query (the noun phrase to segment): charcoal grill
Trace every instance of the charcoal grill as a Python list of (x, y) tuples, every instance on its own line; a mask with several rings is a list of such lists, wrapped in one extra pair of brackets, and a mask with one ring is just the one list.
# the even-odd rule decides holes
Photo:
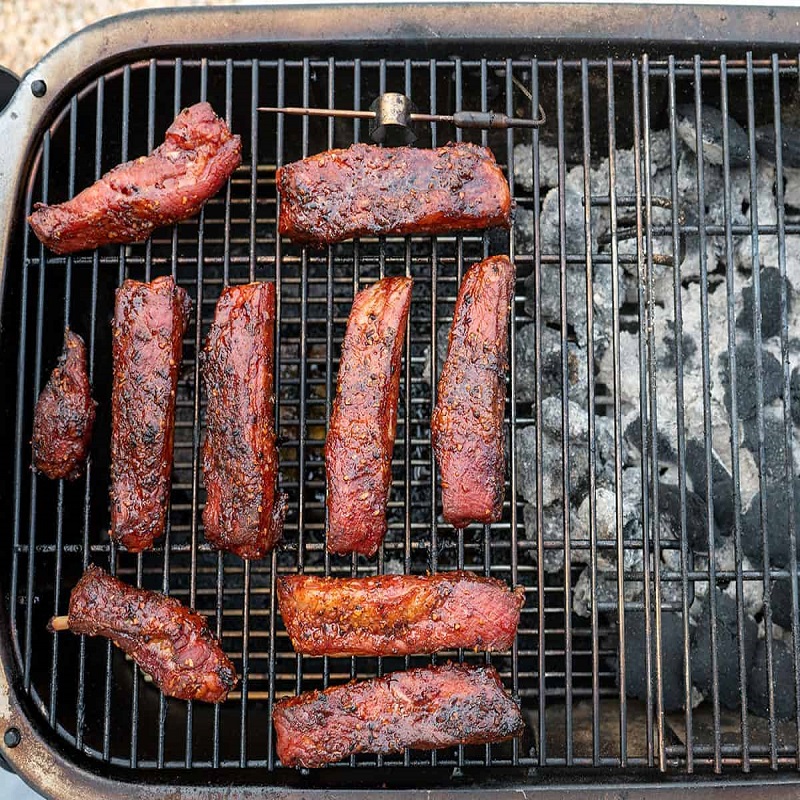
[[(709, 292), (723, 292), (732, 395), (737, 395), (736, 271), (710, 263), (707, 246), (716, 242), (727, 261), (742, 241), (755, 262), (768, 241), (778, 241), (778, 270), (784, 276), (800, 220), (784, 207), (782, 149), (776, 159), (777, 218), (763, 222), (734, 213), (729, 131), (724, 127), (723, 220), (708, 219), (705, 201), (679, 210), (678, 103), (712, 104), (748, 131), (749, 207), (760, 207), (755, 126), (778, 124), (800, 95), (800, 13), (789, 10), (581, 6), (247, 8), (140, 13), (101, 23), (70, 39), (31, 70), (0, 119), (0, 254), (2, 258), (2, 512), (8, 523), (3, 543), (0, 723), (3, 759), (41, 792), (60, 797), (312, 796), (433, 790), (442, 797), (472, 793), (638, 797), (664, 791), (799, 796), (800, 714), (779, 720), (773, 688), (765, 716), (748, 712), (749, 680), (741, 682), (739, 710), (721, 707), (716, 594), (710, 593), (712, 688), (695, 710), (690, 680), (682, 682), (680, 711), (668, 709), (668, 673), (692, 677), (690, 609), (703, 586), (727, 584), (736, 600), (736, 636), (743, 638), (746, 590), (762, 586), (768, 672), (774, 672), (771, 579), (790, 579), (790, 685), (798, 706), (799, 635), (794, 516), (785, 515), (791, 557), (782, 567), (743, 566), (742, 446), (737, 436), (726, 444), (731, 454), (734, 568), (718, 568), (713, 535), (704, 547), (689, 541), (687, 430), (699, 424), (705, 464), (690, 493), (706, 497), (699, 517), (714, 528)], [(275, 577), (296, 570), (336, 575), (457, 568), (499, 577), (526, 589), (518, 641), (511, 654), (451, 653), (435, 657), (494, 664), (526, 713), (527, 733), (516, 743), (380, 757), (361, 755), (327, 770), (304, 773), (281, 767), (275, 752), (269, 710), (280, 696), (430, 662), (430, 658), (322, 659), (294, 655), (275, 608)], [(542, 131), (463, 132), (439, 123), (420, 130), (420, 146), (464, 138), (490, 145), (509, 177), (517, 207), (515, 230), (510, 234), (365, 239), (316, 252), (278, 238), (275, 167), (311, 153), (367, 138), (362, 122), (259, 114), (259, 105), (364, 109), (385, 90), (403, 92), (424, 112), (447, 114), (466, 109), (535, 116), (540, 102), (549, 119)], [(210, 550), (202, 534), (203, 491), (198, 458), (204, 411), (197, 354), (224, 284), (274, 279), (278, 293), (276, 397), (283, 486), (291, 498), (284, 545), (268, 559), (249, 563)], [(139, 557), (120, 552), (107, 540), (111, 318), (114, 290), (125, 277), (145, 279), (172, 273), (194, 301), (179, 389), (172, 498), (167, 537)], [(388, 535), (376, 560), (340, 558), (325, 553), (323, 444), (344, 324), (355, 291), (386, 273), (414, 275), (415, 293), (405, 352)], [(441, 357), (436, 334), (449, 323), (460, 278), (471, 263), (494, 252), (511, 252), (519, 273), (512, 324), (507, 426), (510, 458), (503, 520), (456, 533), (442, 523), (428, 424)], [(158, 232), (146, 243), (59, 258), (41, 247), (24, 223), (34, 201), (61, 202), (115, 164), (153, 149), (178, 109), (206, 98), (244, 140), (243, 165), (197, 218)], [(89, 562), (108, 566), (126, 580), (170, 593), (207, 614), (242, 676), (241, 688), (218, 708), (167, 700), (108, 642), (45, 633), (47, 618), (65, 611), (70, 589)], [(87, 476), (74, 484), (48, 482), (28, 469), (32, 406), (59, 352), (66, 322), (86, 338), (99, 413)], [(522, 483), (540, 499), (551, 482), (565, 499), (574, 497), (574, 464), (582, 459), (589, 520), (580, 536), (571, 501), (561, 501), (558, 539), (547, 535), (544, 504), (521, 500)], [(678, 536), (664, 540), (660, 419), (674, 419)], [(684, 345), (682, 251), (699, 240), (699, 343)], [(557, 472), (547, 472), (546, 415), (555, 396), (563, 432), (580, 410), (587, 432), (581, 447), (562, 436)], [(549, 240), (540, 227), (542, 153), (555, 147), (558, 226)], [(659, 392), (656, 319), (673, 313), (674, 357), (667, 366), (677, 401), (672, 408)], [(780, 395), (791, 398), (789, 295), (784, 282), (776, 308)], [(638, 431), (639, 529), (623, 526), (622, 470)], [(761, 349), (756, 347), (756, 471), (763, 476), (770, 458)], [(668, 130), (669, 191), (659, 195), (651, 181), (655, 130)], [(692, 358), (701, 365), (700, 419), (687, 419), (682, 378)], [(776, 415), (786, 448), (780, 485), (791, 495), (793, 424), (788, 400)], [(574, 164), (583, 165), (576, 253), (566, 179)], [(763, 564), (770, 565), (767, 482), (758, 481)], [(617, 487), (612, 531), (598, 525), (600, 489)], [(590, 355), (576, 406), (572, 346), (578, 338)], [(587, 618), (574, 613), (572, 598), (583, 573), (595, 598)], [(608, 315), (608, 370), (595, 369), (599, 314)], [(621, 148), (633, 151), (633, 192), (621, 191), (617, 164)], [(759, 269), (752, 275), (753, 339), (762, 341)], [(645, 695), (630, 698), (631, 659), (636, 654), (647, 678)], [(629, 611), (645, 619), (643, 641), (625, 644)], [(532, 325), (534, 360), (523, 367), (518, 332)], [(517, 458), (524, 430), (535, 432), (535, 463)], [(515, 159), (530, 154), (533, 181), (515, 181)], [(557, 370), (550, 376), (543, 349), (548, 336), (556, 336)], [(604, 189), (596, 189), (588, 169), (608, 158)], [(602, 246), (593, 241), (593, 214), (608, 213)], [(680, 645), (666, 641), (666, 620), (677, 613)], [(594, 292), (599, 269), (611, 274), (611, 294)], [(581, 293), (568, 288), (570, 269), (590, 278)], [(657, 303), (658, 280), (672, 288), (672, 307)], [(622, 426), (627, 401), (639, 411), (634, 428)], [(696, 169), (696, 197), (705, 197), (708, 173)], [(638, 364), (624, 361), (622, 341), (634, 341)], [(613, 432), (604, 456), (598, 440), (600, 425)], [(741, 646), (733, 672), (748, 678)], [(584, 331), (574, 329), (571, 313), (585, 313)], [(528, 240), (518, 230), (526, 213), (533, 230)], [(610, 600), (597, 594), (603, 580), (613, 588)], [(602, 457), (611, 474), (597, 474)]]

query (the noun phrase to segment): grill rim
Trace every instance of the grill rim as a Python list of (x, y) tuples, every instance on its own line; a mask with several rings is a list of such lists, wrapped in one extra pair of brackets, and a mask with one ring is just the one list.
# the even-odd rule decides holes
[[(479, 4), (464, 6), (436, 4), (427, 6), (359, 6), (366, 14), (352, 14), (353, 6), (261, 7), (143, 11), (117, 16), (88, 27), (56, 47), (24, 76), (18, 90), (0, 118), (6, 144), (0, 151), (0, 303), (5, 299), (5, 280), (25, 180), (43, 132), (75, 88), (125, 61), (194, 48), (208, 56), (238, 48), (280, 48), (288, 46), (369, 46), (399, 40), (414, 48), (450, 46), (467, 42), (470, 46), (556, 48), (562, 53), (578, 48), (583, 56), (598, 50), (605, 52), (712, 52), (724, 46), (797, 54), (800, 34), (789, 40), (786, 32), (800, 30), (800, 10), (788, 8), (679, 7), (663, 9), (655, 26), (648, 6), (570, 5)], [(32, 700), (22, 690), (14, 654), (8, 612), (0, 607), (0, 699), (0, 727), (19, 729), (21, 743), (12, 749), (0, 740), (0, 757), (31, 786), (46, 795), (70, 798), (131, 796), (196, 798), (215, 796), (215, 787), (193, 785), (204, 777), (197, 771), (180, 772), (176, 783), (129, 780), (130, 772), (118, 780), (113, 767), (101, 774), (67, 753), (57, 736), (40, 721)], [(768, 780), (775, 797), (798, 797), (800, 775), (702, 776), (654, 778), (653, 772), (581, 771), (587, 783), (548, 781), (551, 770), (541, 768), (518, 782), (502, 778), (490, 787), (436, 789), (442, 798), (471, 796), (484, 791), (496, 797), (531, 791), (542, 797), (564, 797), (602, 790), (623, 795), (633, 788), (646, 797), (658, 792), (724, 792), (731, 798), (750, 796), (753, 783)], [(301, 779), (279, 786), (244, 782), (233, 790), (235, 797), (263, 796), (266, 791), (287, 796), (338, 796), (367, 793), (374, 797), (406, 796), (415, 789), (353, 790), (303, 787)], [(43, 79), (48, 89), (43, 98), (34, 97), (32, 84)], [(226, 41), (212, 40), (209, 32), (225, 30)], [(536, 30), (523, 39), (519, 31)]]

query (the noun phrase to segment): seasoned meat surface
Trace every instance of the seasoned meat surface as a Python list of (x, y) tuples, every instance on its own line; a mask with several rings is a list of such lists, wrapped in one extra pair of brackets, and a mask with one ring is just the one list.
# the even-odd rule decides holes
[(297, 242), (324, 245), (366, 235), (450, 232), (510, 225), (511, 203), (509, 186), (490, 149), (467, 143), (457, 143), (434, 149), (407, 147), (385, 148), (364, 144), (355, 144), (345, 150), (331, 150), (279, 168), (276, 179), (281, 198), (279, 232)]
[(275, 288), (273, 283), (251, 283), (227, 288), (221, 294), (203, 354), (203, 373), (207, 396), (207, 433), (203, 448), (203, 465), (207, 499), (203, 515), (206, 538), (217, 548), (230, 551), (248, 559), (264, 557), (281, 538), (288, 497), (278, 491), (278, 452), (276, 444), (274, 409), (274, 378)]
[(178, 600), (155, 592), (130, 586), (91, 564), (71, 593), (69, 608), (69, 629), (75, 633), (108, 638), (129, 655), (166, 695), (180, 699), (217, 703), (225, 700), (238, 681), (233, 664), (223, 651), (217, 638), (212, 634), (204, 617), (181, 604)]
[(167, 131), (165, 141), (150, 154), (117, 166), (72, 199), (54, 206), (37, 203), (29, 221), (37, 237), (49, 248), (59, 254), (95, 248), (106, 244), (139, 242), (148, 238), (155, 229), (194, 216), (208, 199), (217, 193), (241, 161), (241, 141), (214, 112), (209, 103), (203, 102), (182, 110)]
[(345, 554), (353, 552), (371, 556), (377, 551), (387, 529), (385, 512), (391, 483), (391, 464), (396, 428), (401, 358), (410, 306), (412, 279), (403, 277), (393, 277), (380, 280), (356, 296), (349, 316), (340, 359), (337, 387), (325, 446), (328, 515), (327, 548), (332, 553)]
[(522, 586), (512, 590), (502, 581), (461, 571), (423, 576), (390, 575), (359, 578), (325, 578), (308, 575), (291, 575), (278, 578), (278, 596), (280, 612), (295, 650), (302, 654), (339, 656), (406, 655), (461, 648), (507, 651), (513, 644), (524, 599)]
[(158, 277), (149, 284), (127, 279), (117, 291), (112, 344), (113, 366), (111, 455), (111, 536), (130, 552), (139, 552), (148, 548), (164, 533), (171, 484), (176, 390), (182, 355), (182, 338), (186, 330), (191, 303), (187, 294), (171, 277)]
[(391, 673), (379, 678), (306, 693), (277, 703), (272, 713), (277, 736), (277, 751), (283, 766), (319, 767), (362, 752), (386, 754), (402, 751), (405, 747), (428, 750), (463, 744), (474, 744), (502, 741), (522, 734), (524, 723), (518, 707), (506, 693), (494, 667), (448, 664)]
[(444, 520), (458, 529), (464, 528), (472, 522), (491, 523), (501, 518), (504, 489), (505, 462), (503, 428), (509, 310), (514, 288), (515, 272), (513, 265), (506, 256), (494, 256), (472, 266), (464, 277), (457, 297), (447, 356), (439, 382), (437, 402), (431, 419), (432, 441), (441, 476)]
[(82, 475), (89, 450), (96, 411), (96, 403), (92, 398), (87, 368), (86, 349), (83, 338), (66, 328), (62, 355), (40, 395), (35, 408), (33, 424), (32, 446), (34, 467), (51, 479), (61, 479), (74, 480)]

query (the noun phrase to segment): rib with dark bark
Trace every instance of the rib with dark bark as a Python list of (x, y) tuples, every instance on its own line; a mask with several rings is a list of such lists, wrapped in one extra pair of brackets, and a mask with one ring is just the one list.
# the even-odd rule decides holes
[(225, 122), (216, 115), (208, 103), (202, 102), (183, 110), (167, 130), (165, 141), (150, 154), (117, 166), (75, 197), (58, 205), (36, 204), (29, 220), (34, 233), (47, 247), (59, 254), (97, 248), (102, 245), (145, 241), (155, 229), (194, 216), (208, 199), (217, 193), (241, 162), (241, 142), (239, 136), (232, 135)]
[(396, 234), (424, 234), (510, 226), (511, 202), (509, 186), (490, 149), (467, 143), (457, 143), (434, 149), (407, 147), (385, 148), (364, 144), (355, 144), (345, 150), (331, 150), (279, 168), (275, 178), (281, 198), (279, 231), (294, 241), (319, 245), (330, 244), (365, 235)]
[(166, 695), (180, 699), (216, 703), (224, 701), (238, 681), (233, 664), (223, 651), (217, 638), (212, 634), (204, 617), (182, 605), (179, 601), (156, 592), (130, 586), (91, 564), (71, 593), (68, 618), (52, 618), (49, 628), (54, 631), (66, 628), (77, 634), (106, 637), (130, 656)]
[(506, 256), (494, 256), (472, 266), (464, 276), (457, 298), (447, 357), (439, 380), (437, 401), (431, 420), (432, 440), (441, 477), (444, 520), (460, 530), (473, 522), (494, 523), (501, 518), (504, 492), (505, 460), (503, 428), (508, 346), (508, 321), (515, 280), (514, 266)]
[(412, 280), (405, 277), (391, 277), (383, 279), (356, 295), (348, 321), (339, 366), (337, 389), (325, 446), (328, 516), (327, 547), (330, 552), (342, 554), (354, 552), (373, 556), (387, 531), (386, 510), (391, 482), (391, 462), (395, 438), (400, 381), (400, 366), (410, 305)]
[(273, 711), (278, 756), (284, 766), (320, 767), (362, 752), (385, 754), (400, 752), (406, 747), (427, 750), (463, 744), (476, 744), (503, 741), (522, 734), (524, 723), (518, 707), (506, 693), (494, 667), (447, 664), (392, 673), (383, 677), (303, 694), (277, 703)]
[(66, 328), (62, 354), (37, 402), (34, 414), (32, 441), (33, 463), (36, 469), (52, 479), (75, 480), (83, 474), (91, 440), (97, 405), (91, 396), (91, 388), (87, 370), (86, 349), (83, 338)]
[(171, 277), (160, 277), (147, 284), (128, 279), (117, 291), (112, 345), (113, 365), (111, 456), (111, 536), (130, 552), (138, 552), (151, 547), (154, 540), (164, 534), (171, 484), (177, 382), (182, 356), (182, 339), (187, 326), (191, 303), (187, 294)]
[(424, 576), (390, 575), (359, 578), (326, 578), (309, 575), (291, 575), (278, 578), (278, 601), (281, 615), (295, 650), (308, 655), (354, 656), (406, 655), (452, 649), (508, 650), (513, 644), (525, 596), (522, 586), (512, 590), (502, 581), (461, 571)]
[(221, 295), (203, 353), (203, 372), (207, 395), (207, 432), (203, 450), (204, 479), (207, 495), (203, 517), (206, 537), (214, 547), (232, 552), (246, 559), (263, 558), (281, 538), (288, 497), (278, 491), (278, 452), (276, 444), (274, 409), (274, 366), (275, 288), (273, 283), (251, 283), (226, 288)]

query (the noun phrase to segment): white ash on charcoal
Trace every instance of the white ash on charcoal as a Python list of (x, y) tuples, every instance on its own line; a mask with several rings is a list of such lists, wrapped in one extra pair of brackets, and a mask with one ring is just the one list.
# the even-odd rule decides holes
[[(535, 184), (534, 173), (534, 158), (533, 145), (529, 143), (519, 143), (514, 148), (514, 179), (525, 191), (532, 192)], [(539, 147), (539, 186), (548, 188), (558, 185), (558, 148), (540, 142)]]
[[(685, 628), (690, 628), (693, 662), (691, 703), (710, 695), (709, 592), (715, 591), (721, 703), (734, 708), (740, 695), (738, 653), (741, 646), (751, 679), (759, 669), (754, 633), (765, 625), (763, 579), (744, 579), (739, 593), (735, 571), (752, 572), (764, 566), (759, 489), (766, 491), (766, 534), (772, 567), (786, 567), (790, 554), (787, 532), (791, 510), (800, 541), (800, 477), (793, 479), (794, 507), (786, 483), (786, 473), (800, 476), (800, 334), (800, 234), (756, 236), (760, 290), (760, 344), (754, 342), (753, 238), (740, 232), (733, 235), (733, 252), (727, 251), (725, 234), (706, 234), (706, 251), (700, 254), (699, 220), (724, 231), (726, 226), (775, 225), (778, 218), (774, 133), (759, 130), (755, 186), (751, 193), (748, 135), (731, 117), (729, 196), (725, 197), (722, 162), (722, 117), (714, 107), (703, 106), (702, 155), (698, 156), (693, 105), (678, 110), (677, 192), (672, 198), (670, 139), (667, 130), (651, 134), (650, 185), (657, 202), (650, 215), (655, 234), (645, 246), (652, 256), (653, 320), (640, 320), (636, 301), (640, 291), (635, 209), (628, 204), (636, 188), (633, 150), (618, 151), (615, 157), (620, 317), (618, 364), (622, 446), (622, 530), (618, 530), (614, 456), (613, 395), (615, 388), (612, 285), (608, 158), (594, 161), (589, 178), (591, 196), (607, 199), (593, 204), (590, 216), (593, 281), (594, 352), (587, 353), (586, 268), (580, 261), (586, 250), (583, 165), (569, 166), (560, 198), (556, 154), (541, 147), (539, 217), (541, 261), (538, 299), (532, 277), (526, 278), (525, 314), (541, 316), (542, 452), (537, 460), (535, 427), (525, 426), (517, 435), (518, 490), (525, 503), (525, 536), (537, 538), (536, 467), (542, 470), (544, 539), (558, 546), (543, 553), (546, 572), (580, 568), (571, 603), (577, 619), (591, 616), (593, 602), (613, 634), (621, 591), (625, 604), (628, 694), (645, 699), (644, 640), (644, 570), (649, 571), (652, 604), (655, 574), (660, 573), (663, 653), (683, 653)], [(655, 407), (655, 424), (646, 419), (647, 468), (652, 469), (650, 447), (657, 447), (660, 564), (654, 563), (654, 531), (642, 525), (642, 402)], [(526, 193), (534, 189), (531, 147), (519, 147), (515, 172), (523, 196), (515, 223), (517, 251), (532, 255), (534, 219)], [(562, 497), (561, 255), (567, 255), (565, 311), (569, 413), (570, 493)], [(517, 330), (517, 403), (534, 403), (537, 388), (534, 325), (524, 323)], [(589, 534), (587, 407), (597, 408), (595, 509), (598, 545), (594, 587), (587, 546)], [(792, 162), (800, 140), (791, 137), (784, 145), (786, 220), (800, 219), (800, 163)], [(791, 635), (792, 595), (788, 579), (773, 579), (771, 605), (778, 645)], [(666, 709), (678, 709), (686, 703), (682, 657), (662, 663)], [(685, 569), (707, 574), (712, 541), (715, 570), (725, 578), (688, 580), (684, 599), (680, 542), (686, 546)], [(784, 398), (781, 304), (786, 297), (790, 389)], [(640, 337), (651, 335), (654, 347), (644, 386), (640, 385)], [(732, 427), (731, 359), (728, 353), (729, 332), (735, 340), (737, 425)], [(564, 503), (569, 503), (571, 548), (565, 564), (563, 543)], [(560, 253), (559, 200), (565, 201), (566, 253)], [(707, 277), (707, 325), (705, 329), (700, 281), (703, 259)], [(736, 503), (740, 509), (741, 551), (737, 555), (733, 540)], [(786, 454), (784, 413), (790, 413), (792, 457)], [(597, 398), (587, 397), (587, 372), (594, 365)], [(738, 443), (738, 486), (733, 479), (731, 436)], [(744, 616), (743, 642), (738, 639), (737, 602)], [(680, 225), (677, 253), (673, 252), (672, 219)], [(704, 197), (698, 197), (698, 169), (703, 169)], [(708, 375), (703, 370), (704, 327), (708, 354)], [(758, 698), (750, 703), (755, 713), (766, 713)], [(733, 294), (732, 319), (728, 315), (728, 286)], [(675, 320), (676, 290), (681, 308), (680, 321)], [(644, 559), (645, 530), (651, 562)], [(757, 463), (763, 431), (763, 465)], [(679, 365), (683, 395), (677, 392)], [(617, 563), (620, 537), (623, 563)], [(652, 487), (645, 489), (652, 505)]]

